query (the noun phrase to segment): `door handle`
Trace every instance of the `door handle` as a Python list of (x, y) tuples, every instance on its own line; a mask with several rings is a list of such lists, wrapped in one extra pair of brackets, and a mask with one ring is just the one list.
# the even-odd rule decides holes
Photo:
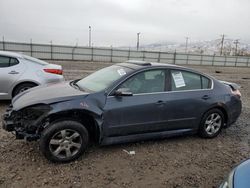
[(19, 72), (13, 71), (12, 71), (7, 74), (19, 74)]
[(204, 100), (206, 100), (210, 98), (209, 95), (205, 95), (201, 98)]

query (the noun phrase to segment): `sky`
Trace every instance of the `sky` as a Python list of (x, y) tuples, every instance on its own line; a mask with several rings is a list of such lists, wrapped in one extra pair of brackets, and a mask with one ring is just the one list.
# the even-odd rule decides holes
[(176, 42), (180, 43), (185, 42), (185, 37), (189, 37), (191, 42), (218, 39), (221, 34), (225, 34), (226, 38), (237, 39), (246, 42), (250, 42), (250, 0), (0, 0), (0, 41), (3, 37), (7, 41), (29, 42), (31, 38), (34, 43), (49, 43), (73, 45), (88, 45), (89, 35), (89, 26), (91, 26), (92, 42), (93, 46), (136, 46), (137, 34), (140, 31), (140, 44), (146, 44), (168, 42)]

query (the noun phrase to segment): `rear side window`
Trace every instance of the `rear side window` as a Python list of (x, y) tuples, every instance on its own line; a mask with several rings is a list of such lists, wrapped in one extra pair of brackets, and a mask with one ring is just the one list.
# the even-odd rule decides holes
[(19, 64), (18, 60), (14, 58), (10, 58), (10, 66), (13, 66)]
[(211, 88), (210, 84), (210, 80), (207, 78), (203, 76), (202, 77), (202, 89), (210, 89)]
[(8, 67), (13, 66), (19, 64), (19, 62), (16, 58), (12, 58), (3, 56), (0, 56), (0, 68)]
[(171, 90), (174, 91), (194, 90), (201, 89), (209, 89), (210, 87), (210, 80), (207, 78), (199, 74), (194, 73), (186, 71), (175, 70), (171, 70)]

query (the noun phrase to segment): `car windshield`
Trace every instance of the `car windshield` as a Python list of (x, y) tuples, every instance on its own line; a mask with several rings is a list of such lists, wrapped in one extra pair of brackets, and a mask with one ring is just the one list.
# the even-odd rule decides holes
[(48, 63), (39, 59), (32, 57), (24, 55), (23, 54), (23, 58), (29, 61), (30, 61), (43, 65), (48, 65)]
[(89, 90), (95, 92), (97, 92), (103, 90), (107, 88), (113, 83), (133, 70), (129, 68), (116, 65), (112, 65), (114, 66), (107, 67), (100, 70), (91, 74), (88, 76), (80, 80), (76, 83), (81, 89), (85, 90)]

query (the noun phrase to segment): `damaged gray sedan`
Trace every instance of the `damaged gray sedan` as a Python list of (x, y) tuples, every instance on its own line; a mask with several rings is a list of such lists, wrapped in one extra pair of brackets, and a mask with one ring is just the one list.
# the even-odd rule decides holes
[(191, 69), (172, 65), (134, 61), (123, 62), (100, 70), (82, 79), (33, 89), (24, 92), (14, 98), (11, 105), (3, 116), (3, 128), (8, 131), (15, 132), (16, 138), (31, 141), (39, 140), (41, 150), (46, 158), (54, 162), (68, 162), (76, 159), (82, 155), (91, 141), (103, 145), (113, 144), (151, 139), (160, 139), (175, 135), (198, 133), (201, 137), (210, 138), (216, 137), (221, 131), (223, 127), (227, 127), (236, 121), (242, 110), (241, 95), (236, 84), (219, 81), (209, 76)]

